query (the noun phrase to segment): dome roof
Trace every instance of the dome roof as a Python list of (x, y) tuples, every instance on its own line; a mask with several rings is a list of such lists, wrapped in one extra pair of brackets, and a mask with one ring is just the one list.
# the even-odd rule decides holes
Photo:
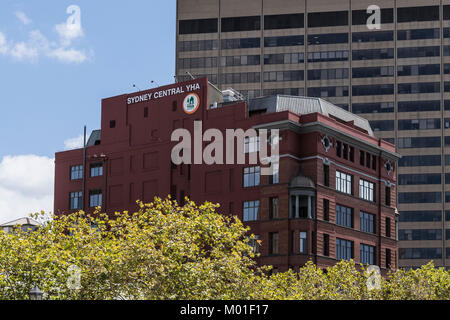
[(313, 181), (309, 178), (302, 175), (300, 175), (293, 178), (292, 179), (290, 183), (290, 188), (303, 188), (316, 189), (316, 187)]

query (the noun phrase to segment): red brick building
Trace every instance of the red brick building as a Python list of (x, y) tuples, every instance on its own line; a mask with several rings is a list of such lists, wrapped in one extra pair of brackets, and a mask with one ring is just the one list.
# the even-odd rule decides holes
[[(74, 150), (56, 153), (55, 214), (62, 214), (81, 209), (88, 211), (99, 204), (108, 212), (137, 209), (136, 200), (151, 201), (156, 196), (165, 197), (170, 194), (182, 203), (185, 196), (198, 203), (208, 200), (221, 204), (220, 213), (238, 215), (262, 242), (260, 263), (272, 265), (280, 271), (301, 266), (310, 260), (322, 267), (331, 265), (342, 259), (353, 259), (357, 262), (379, 265), (382, 269), (397, 267), (396, 214), (396, 172), (398, 156), (393, 145), (375, 137), (368, 121), (318, 98), (283, 96), (264, 97), (247, 101), (232, 101), (208, 83), (206, 77), (142, 92), (103, 99), (101, 129), (92, 133), (85, 149)], [(261, 176), (259, 165), (193, 164), (174, 165), (171, 160), (172, 149), (178, 142), (171, 142), (172, 131), (182, 127), (193, 133), (194, 121), (202, 121), (203, 132), (213, 127), (223, 132), (227, 129), (280, 129), (280, 151), (279, 174), (275, 176)], [(247, 151), (251, 152), (260, 143), (256, 140), (246, 140)], [(185, 97), (197, 97), (192, 109), (186, 109)]]

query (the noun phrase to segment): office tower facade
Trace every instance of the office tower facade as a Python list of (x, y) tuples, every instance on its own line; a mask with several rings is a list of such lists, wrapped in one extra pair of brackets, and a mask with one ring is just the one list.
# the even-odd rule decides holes
[[(194, 76), (205, 75), (222, 90), (231, 87), (250, 97), (278, 94), (322, 97), (336, 105), (368, 119), (377, 136), (396, 144), (397, 152), (403, 156), (399, 163), (398, 178), (398, 209), (400, 213), (399, 240), (400, 267), (416, 267), (433, 260), (437, 266), (450, 266), (450, 59), (450, 0), (256, 0), (243, 1), (233, 0), (178, 0), (177, 7), (176, 74), (179, 81), (188, 79), (187, 71)], [(380, 7), (381, 29), (369, 29), (367, 22), (372, 14), (366, 10), (373, 5)]]
[[(54, 211), (58, 216), (81, 210), (92, 213), (98, 205), (104, 213), (138, 210), (136, 199), (151, 203), (156, 195), (165, 199), (169, 194), (183, 206), (186, 196), (198, 204), (208, 201), (220, 204), (219, 214), (238, 216), (260, 242), (253, 241), (254, 250), (260, 253), (259, 264), (275, 266), (275, 270), (284, 271), (291, 268), (296, 270), (310, 260), (323, 269), (340, 261), (353, 259), (358, 263), (379, 265), (384, 275), (391, 268), (397, 268), (396, 213), (396, 174), (398, 157), (392, 144), (375, 137), (367, 120), (318, 98), (274, 96), (246, 101), (229, 100), (207, 82), (207, 77), (153, 89), (104, 99), (102, 103), (102, 128), (93, 132), (85, 148), (55, 153), (55, 192)], [(279, 129), (278, 171), (263, 172), (268, 167), (259, 161), (268, 155), (276, 157), (262, 135), (263, 130)], [(172, 153), (180, 154), (180, 141), (184, 147), (182, 154), (188, 158), (182, 163), (174, 163)], [(179, 140), (171, 135), (178, 129), (190, 133), (190, 139)], [(214, 153), (215, 161), (208, 163), (204, 155)], [(250, 136), (250, 129), (258, 130), (258, 135)], [(217, 131), (224, 137), (222, 146)], [(265, 143), (269, 153), (262, 151)], [(229, 130), (235, 131), (229, 139)]]

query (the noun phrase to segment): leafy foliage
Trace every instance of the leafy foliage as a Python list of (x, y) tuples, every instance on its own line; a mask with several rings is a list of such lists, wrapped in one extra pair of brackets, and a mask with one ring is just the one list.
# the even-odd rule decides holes
[[(258, 268), (255, 263), (253, 249), (249, 244), (248, 230), (237, 217), (226, 217), (216, 212), (217, 206), (208, 202), (198, 207), (191, 201), (180, 207), (176, 202), (155, 198), (154, 202), (149, 204), (139, 203), (140, 210), (132, 215), (128, 212), (116, 213), (111, 217), (96, 211), (92, 216), (80, 212), (66, 216), (55, 217), (33, 232), (25, 232), (18, 228), (12, 233), (0, 232), (0, 299), (28, 299), (29, 290), (36, 285), (45, 293), (45, 299), (215, 299), (293, 299), (297, 300), (330, 299), (450, 299), (450, 276), (448, 270), (438, 269), (431, 263), (418, 270), (402, 271), (392, 271), (388, 280), (381, 278), (380, 289), (370, 290), (367, 284), (370, 275), (364, 267), (357, 265), (352, 261), (343, 261), (330, 268), (325, 272), (310, 262), (297, 272), (291, 271), (268, 276), (270, 267)], [(72, 272), (80, 269), (80, 278)]]

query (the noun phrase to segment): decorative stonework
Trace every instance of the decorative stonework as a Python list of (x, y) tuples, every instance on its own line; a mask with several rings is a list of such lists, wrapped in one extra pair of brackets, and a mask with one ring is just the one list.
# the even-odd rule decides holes
[(328, 136), (324, 136), (321, 140), (323, 146), (326, 152), (328, 152), (328, 150), (332, 147), (332, 143), (329, 137)]

